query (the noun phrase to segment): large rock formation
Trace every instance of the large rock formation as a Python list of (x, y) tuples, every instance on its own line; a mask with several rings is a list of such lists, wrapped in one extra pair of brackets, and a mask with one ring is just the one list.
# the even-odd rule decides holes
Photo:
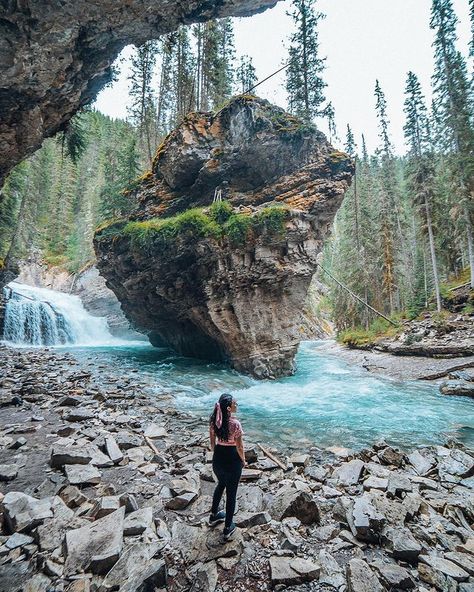
[[(293, 360), (301, 337), (302, 309), (323, 242), (352, 177), (353, 164), (345, 154), (335, 151), (321, 133), (267, 102), (250, 96), (241, 96), (232, 100), (216, 114), (200, 113), (189, 115), (176, 131), (171, 133), (158, 150), (152, 171), (144, 176), (135, 196), (140, 204), (132, 219), (117, 221), (97, 231), (95, 243), (99, 269), (120, 301), (124, 312), (138, 329), (147, 333), (154, 344), (169, 344), (184, 355), (228, 361), (238, 370), (263, 378), (289, 375), (294, 369)], [(210, 207), (216, 189), (222, 191), (225, 202)]]
[(7, 173), (16, 164), (39, 148), (44, 138), (51, 136), (61, 130), (78, 109), (93, 100), (98, 91), (114, 77), (111, 65), (122, 48), (128, 44), (140, 44), (177, 28), (179, 24), (203, 21), (225, 16), (247, 16), (275, 5), (278, 0), (221, 0), (217, 2), (190, 0), (171, 2), (164, 0), (51, 0), (9, 0), (0, 4), (0, 188)]

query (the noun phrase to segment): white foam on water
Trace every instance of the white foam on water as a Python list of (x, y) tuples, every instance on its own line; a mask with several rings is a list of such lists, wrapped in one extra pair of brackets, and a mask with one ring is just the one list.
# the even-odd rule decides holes
[(96, 317), (89, 314), (85, 309), (81, 300), (78, 296), (43, 288), (34, 287), (12, 281), (4, 290), (7, 297), (3, 337), (5, 342), (18, 347), (45, 346), (54, 346), (95, 347), (129, 345), (142, 343), (115, 338), (110, 332), (105, 317)]

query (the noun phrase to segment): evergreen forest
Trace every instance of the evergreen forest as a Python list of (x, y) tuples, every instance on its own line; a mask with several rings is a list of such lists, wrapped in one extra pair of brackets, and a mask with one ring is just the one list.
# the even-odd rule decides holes
[[(428, 103), (416, 72), (407, 71), (404, 102), (406, 153), (397, 154), (391, 141), (391, 123), (386, 111), (390, 101), (378, 79), (373, 82), (374, 117), (378, 120), (379, 144), (373, 154), (368, 152), (363, 134), (356, 138), (349, 121), (343, 130), (335, 128), (335, 114), (325, 76), (326, 63), (317, 30), (324, 16), (318, 9), (317, 0), (293, 0), (290, 14), (293, 26), (287, 46), (288, 54), (284, 66), (288, 111), (313, 125), (326, 118), (333, 144), (355, 158), (356, 177), (337, 215), (332, 235), (325, 246), (319, 278), (328, 288), (321, 305), (329, 311), (339, 332), (386, 330), (387, 324), (369, 311), (364, 302), (393, 319), (404, 317), (414, 318), (427, 308), (441, 314), (450, 287), (465, 283), (474, 286), (474, 0), (469, 0), (472, 34), (469, 57), (458, 49), (457, 18), (451, 0), (432, 0), (430, 27), (433, 35), (432, 99)], [(14, 169), (2, 191), (0, 206), (0, 263), (22, 259), (37, 251), (46, 263), (76, 273), (93, 260), (92, 237), (98, 224), (128, 214), (134, 207), (128, 192), (150, 168), (157, 147), (190, 110), (218, 110), (233, 94), (258, 93), (258, 76), (250, 56), (236, 57), (232, 18), (182, 27), (174, 33), (135, 48), (131, 62), (127, 120), (112, 119), (91, 107), (83, 109), (57, 137), (46, 140), (41, 149)], [(359, 301), (333, 281), (328, 272), (359, 297)], [(472, 312), (472, 304), (466, 304), (465, 312)]]

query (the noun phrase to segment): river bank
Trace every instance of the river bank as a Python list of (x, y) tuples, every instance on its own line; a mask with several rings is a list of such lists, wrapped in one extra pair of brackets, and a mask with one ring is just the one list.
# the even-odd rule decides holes
[(280, 468), (249, 438), (246, 443), (248, 465), (240, 489), (236, 519), (240, 531), (231, 543), (222, 544), (220, 530), (210, 530), (206, 524), (213, 487), (205, 420), (177, 410), (168, 392), (158, 396), (136, 378), (109, 376), (105, 367), (86, 372), (71, 354), (44, 350), (14, 350), (2, 347), (0, 442), (2, 533), (0, 539), (0, 589), (5, 592), (143, 590), (259, 591), (272, 589), (373, 591), (386, 589), (455, 590), (466, 592), (473, 586), (474, 457), (460, 445), (427, 447), (406, 453), (380, 442), (357, 453), (343, 449), (323, 450), (313, 447), (285, 455), (282, 450), (273, 450), (286, 469)]

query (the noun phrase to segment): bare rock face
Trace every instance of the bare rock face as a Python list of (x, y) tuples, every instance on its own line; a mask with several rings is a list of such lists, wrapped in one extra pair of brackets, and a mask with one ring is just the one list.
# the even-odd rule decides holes
[(0, 188), (6, 175), (12, 167), (37, 149), (45, 138), (53, 135), (63, 127), (79, 108), (91, 101), (105, 84), (111, 81), (113, 75), (111, 65), (122, 48), (128, 44), (140, 44), (176, 29), (179, 24), (203, 21), (226, 16), (248, 16), (275, 5), (278, 0), (222, 0), (218, 2), (203, 2), (195, 0), (185, 0), (179, 3), (162, 0), (149, 1), (145, 0), (51, 0), (47, 2), (40, 0), (14, 0), (0, 3)]
[[(336, 212), (351, 181), (354, 166), (345, 154), (335, 151), (321, 133), (267, 102), (252, 96), (241, 96), (232, 100), (217, 114), (205, 113), (191, 114), (159, 147), (152, 172), (145, 175), (138, 191), (139, 210), (128, 220), (117, 221), (97, 231), (95, 241), (99, 270), (122, 304), (122, 309), (137, 329), (147, 333), (153, 345), (168, 344), (184, 355), (230, 362), (234, 368), (260, 378), (274, 377), (291, 374), (304, 320), (303, 306), (322, 246)], [(216, 189), (222, 191), (223, 204), (211, 206)]]

